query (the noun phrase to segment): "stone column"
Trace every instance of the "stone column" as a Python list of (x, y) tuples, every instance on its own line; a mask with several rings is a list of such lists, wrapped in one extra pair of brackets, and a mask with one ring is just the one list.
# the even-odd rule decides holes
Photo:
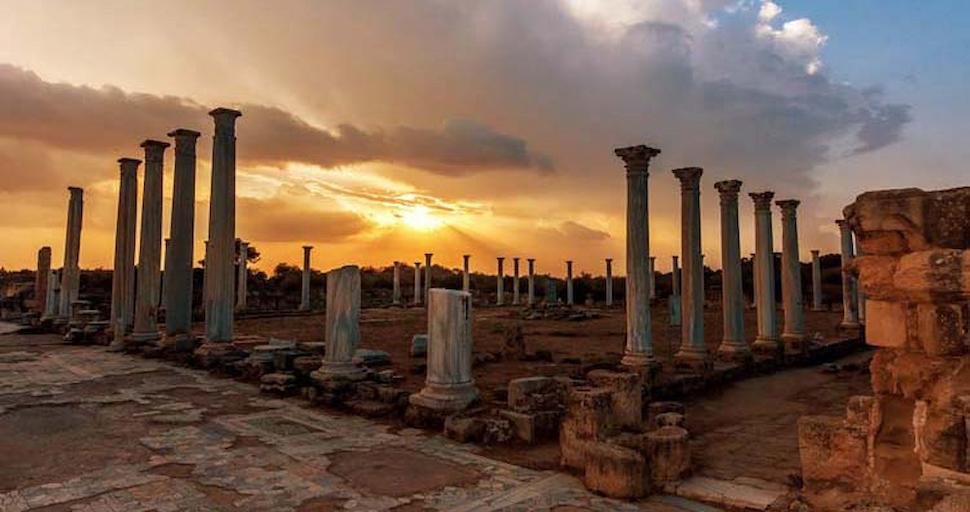
[(719, 356), (729, 359), (746, 358), (751, 353), (744, 336), (744, 298), (742, 284), (738, 206), (738, 197), (743, 182), (736, 180), (729, 180), (714, 183), (720, 197), (721, 232), (722, 292), (723, 337), (718, 349)]
[(171, 240), (171, 247), (167, 254), (165, 267), (166, 281), (165, 291), (166, 301), (165, 344), (180, 350), (191, 348), (195, 338), (192, 333), (194, 244), (197, 159), (196, 150), (199, 132), (182, 128), (167, 134), (175, 139), (174, 154), (173, 193), (169, 235)]
[(59, 281), (56, 270), (50, 269), (47, 275), (47, 285), (46, 292), (45, 309), (42, 318), (47, 319), (56, 317), (58, 304), (57, 289), (59, 285)]
[(139, 246), (134, 326), (131, 338), (136, 344), (155, 344), (161, 339), (157, 323), (158, 301), (160, 286), (160, 272), (162, 241), (162, 227), (163, 175), (164, 153), (169, 144), (161, 141), (147, 140), (140, 145), (145, 149), (145, 174), (143, 188), (141, 224)]
[(785, 322), (781, 340), (793, 351), (800, 352), (806, 339), (804, 320), (802, 288), (797, 223), (797, 211), (800, 201), (796, 200), (782, 200), (776, 202), (782, 213), (782, 294), (784, 317)]
[(230, 109), (218, 108), (210, 112), (215, 124), (210, 192), (209, 231), (209, 249), (207, 259), (207, 289), (205, 294), (206, 308), (206, 339), (208, 343), (230, 343), (233, 339), (234, 325), (234, 272), (236, 211), (235, 207), (236, 187), (236, 150), (235, 121), (242, 113)]
[[(311, 310), (310, 295), (310, 284), (312, 272), (311, 269), (311, 252), (314, 246), (303, 246), (303, 264), (301, 280), (301, 300), (299, 308), (302, 312)], [(400, 287), (400, 262), (394, 262), (394, 304), (400, 304), (401, 300)]]
[(841, 219), (836, 221), (840, 231), (841, 245), (841, 259), (843, 310), (843, 319), (839, 326), (848, 329), (858, 329), (860, 325), (858, 314), (858, 307), (856, 291), (856, 284), (854, 279), (847, 267), (854, 257), (854, 245), (851, 231), (845, 220)]
[(455, 411), (462, 410), (478, 399), (479, 394), (472, 375), (472, 354), (473, 350), (471, 297), (468, 293), (455, 290), (435, 289), (429, 292), (428, 317), (427, 377), (425, 386), (419, 393), (410, 395), (409, 401), (414, 406), (437, 411)]
[[(401, 274), (401, 262), (397, 261), (394, 261), (393, 266), (393, 286), (392, 301), (393, 305), (399, 305), (402, 303), (401, 286), (400, 280)], [(308, 266), (309, 252), (305, 246), (305, 254), (304, 259), (306, 268)], [(307, 293), (305, 298), (309, 298), (308, 293)], [(305, 269), (304, 274), (308, 273)]]
[[(852, 275), (853, 287), (856, 293), (857, 312), (860, 325), (866, 325), (866, 296), (859, 284), (858, 276)], [(863, 251), (857, 242), (857, 237), (854, 243), (855, 257), (859, 257), (863, 256)]]
[(770, 191), (750, 194), (755, 207), (756, 251), (757, 276), (755, 289), (757, 297), (757, 318), (758, 334), (751, 348), (764, 352), (777, 353), (780, 348), (777, 330), (777, 313), (774, 293), (775, 289), (773, 265), (774, 261), (771, 210), (771, 202), (775, 194)]
[(240, 311), (247, 309), (248, 289), (248, 253), (249, 243), (245, 241), (239, 240), (238, 243), (239, 251), (236, 268), (237, 272), (236, 299), (236, 309)]
[(171, 243), (170, 238), (165, 238), (163, 241), (163, 257), (161, 278), (159, 302), (159, 307), (162, 311), (167, 309), (167, 289), (169, 286), (170, 273), (166, 270), (169, 264), (170, 257)]
[(361, 291), (361, 281), (359, 268), (352, 265), (329, 271), (326, 280), (326, 329), (325, 336), (326, 348), (321, 367), (312, 374), (314, 379), (322, 381), (338, 378), (358, 380), (364, 377), (364, 371), (353, 363), (353, 357), (359, 342), (359, 322)]
[(432, 253), (424, 253), (425, 258), (424, 285), (424, 294), (425, 303), (427, 303), (427, 295), (431, 288), (432, 284)]
[(58, 319), (65, 322), (72, 317), (71, 303), (78, 299), (80, 277), (79, 262), (80, 242), (83, 219), (83, 189), (76, 187), (68, 187), (70, 195), (67, 222), (64, 262), (60, 277), (61, 281), (58, 311)]
[(672, 294), (668, 300), (670, 323), (671, 326), (680, 326), (682, 322), (681, 314), (683, 305), (682, 303), (681, 284), (682, 273), (679, 264), (679, 257), (675, 255), (672, 258), (672, 270), (671, 274), (672, 284)]
[(649, 296), (651, 300), (656, 300), (656, 286), (655, 263), (656, 257), (650, 255), (648, 262), (648, 276)]
[(530, 306), (533, 306), (535, 302), (535, 281), (534, 268), (535, 258), (527, 258), (528, 268), (528, 300), (527, 304)]
[(496, 305), (500, 306), (504, 304), (504, 274), (503, 267), (504, 257), (497, 257), (497, 294)]
[(470, 292), (470, 278), (469, 263), (470, 255), (466, 254), (463, 257), (463, 291)]
[(613, 287), (612, 264), (612, 258), (606, 258), (606, 280), (605, 284), (606, 290), (605, 302), (606, 306), (612, 306), (613, 302)]
[(636, 367), (657, 365), (653, 352), (653, 346), (647, 269), (649, 258), (649, 215), (648, 192), (649, 160), (660, 153), (660, 150), (641, 145), (615, 149), (614, 154), (624, 161), (627, 180), (626, 221), (626, 285), (625, 289), (626, 325), (626, 342), (622, 364)]
[(418, 305), (422, 304), (421, 279), (421, 262), (414, 262), (414, 291), (413, 304)]
[(752, 253), (750, 255), (750, 259), (752, 266), (752, 287), (751, 308), (756, 308), (757, 306), (759, 293), (758, 282), (758, 277), (759, 275), (756, 258), (756, 254)]
[(821, 251), (818, 250), (812, 250), (812, 278), (813, 302), (812, 311), (823, 311), (822, 294), (821, 269), (819, 255)]
[(519, 297), (519, 265), (520, 257), (513, 257), (513, 294), (512, 305), (519, 305), (520, 302)]
[(35, 275), (34, 298), (35, 303), (33, 309), (34, 312), (42, 314), (45, 310), (47, 291), (47, 285), (51, 263), (51, 247), (44, 246), (38, 252), (37, 270)]
[(701, 168), (691, 167), (678, 169), (671, 172), (680, 180), (681, 186), (682, 212), (681, 253), (683, 257), (683, 281), (682, 285), (683, 301), (682, 344), (676, 356), (677, 364), (693, 367), (702, 366), (709, 360), (704, 340), (704, 317), (703, 263), (701, 255), (700, 202), (700, 180), (703, 172)]
[(568, 305), (574, 305), (574, 300), (573, 283), (572, 266), (573, 262), (571, 260), (567, 260), (566, 263), (567, 268), (566, 275), (567, 302)]

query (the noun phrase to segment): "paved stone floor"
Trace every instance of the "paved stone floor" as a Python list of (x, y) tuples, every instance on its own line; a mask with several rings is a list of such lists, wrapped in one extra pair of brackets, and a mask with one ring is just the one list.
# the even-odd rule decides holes
[(415, 429), (396, 430), (372, 421), (305, 406), (299, 399), (281, 400), (260, 394), (253, 386), (156, 361), (110, 353), (99, 347), (63, 346), (55, 336), (0, 334), (0, 510), (5, 511), (292, 511), (373, 510), (524, 511), (641, 510), (663, 512), (716, 510), (677, 497), (659, 496), (636, 503), (612, 501), (589, 494), (575, 478), (561, 473), (530, 470), (479, 456), (474, 446), (457, 444)]

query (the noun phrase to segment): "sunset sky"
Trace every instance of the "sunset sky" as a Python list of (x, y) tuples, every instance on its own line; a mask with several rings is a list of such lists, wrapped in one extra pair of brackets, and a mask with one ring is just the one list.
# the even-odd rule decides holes
[[(120, 156), (144, 158), (138, 143), (180, 127), (201, 131), (196, 215), (197, 256), (206, 237), (212, 122), (205, 112), (216, 106), (239, 108), (237, 234), (263, 252), (260, 269), (302, 261), (301, 245), (315, 245), (313, 266), (324, 270), (342, 264), (385, 265), (395, 260), (414, 262), (433, 251), (436, 263), (458, 268), (463, 253), (471, 253), (473, 270), (494, 271), (496, 256), (536, 257), (539, 271), (562, 275), (566, 258), (576, 260), (576, 272), (602, 273), (604, 257), (613, 257), (623, 273), (625, 177), (614, 147), (645, 143), (663, 150), (650, 169), (651, 247), (662, 271), (679, 250), (679, 189), (671, 168), (702, 166), (702, 245), (708, 264), (719, 266), (718, 204), (714, 181), (741, 178), (742, 254), (753, 251), (752, 191), (775, 190), (777, 199), (799, 198), (802, 259), (814, 248), (837, 252), (835, 217), (862, 190), (914, 186), (928, 189), (968, 185), (970, 11), (961, 0), (385, 0), (256, 1), (0, 0), (0, 267), (34, 267), (39, 246), (51, 245), (56, 266), (62, 261), (69, 184), (86, 189), (81, 267), (111, 266)], [(166, 153), (164, 233), (168, 232), (173, 152)], [(775, 208), (776, 248), (780, 248), (779, 211)]]

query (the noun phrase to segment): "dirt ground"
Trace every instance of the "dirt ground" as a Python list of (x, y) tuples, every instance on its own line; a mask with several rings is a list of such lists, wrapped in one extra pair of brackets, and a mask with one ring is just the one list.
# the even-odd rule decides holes
[[(511, 379), (540, 375), (567, 375), (577, 373), (582, 365), (600, 361), (617, 362), (621, 358), (625, 340), (625, 314), (622, 306), (617, 308), (588, 308), (600, 317), (581, 321), (549, 319), (523, 320), (520, 307), (480, 307), (474, 310), (474, 350), (476, 354), (499, 353), (505, 344), (505, 334), (516, 324), (521, 325), (527, 352), (546, 351), (552, 354), (552, 361), (522, 361), (504, 360), (477, 364), (474, 373), (477, 384), (484, 391), (505, 387)], [(418, 391), (424, 384), (423, 357), (411, 358), (409, 354), (412, 335), (426, 332), (426, 316), (423, 307), (366, 309), (361, 312), (361, 347), (387, 351), (391, 356), (392, 368), (406, 377), (403, 387), (410, 391)], [(240, 319), (235, 322), (240, 335), (256, 335), (301, 341), (321, 341), (323, 336), (325, 318), (321, 315), (252, 319)], [(680, 345), (680, 327), (670, 326), (666, 302), (657, 302), (652, 309), (654, 346), (657, 358), (668, 361)], [(806, 332), (810, 335), (819, 332), (828, 339), (838, 338), (839, 312), (806, 312)], [(717, 303), (705, 309), (705, 340), (712, 351), (719, 344), (722, 333), (721, 309)], [(755, 310), (745, 310), (745, 329), (748, 339), (754, 339), (756, 332)]]

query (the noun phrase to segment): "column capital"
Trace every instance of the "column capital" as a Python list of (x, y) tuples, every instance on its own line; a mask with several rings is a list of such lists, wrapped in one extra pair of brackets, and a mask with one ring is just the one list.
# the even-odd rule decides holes
[(419, 262), (414, 262), (414, 264), (416, 268), (421, 266), (421, 262), (417, 261)]
[(468, 254), (464, 254), (462, 257), (467, 260), (468, 259), (470, 258), (470, 255)]
[(75, 186), (69, 186), (68, 189), (69, 192), (72, 197), (79, 196), (83, 195), (83, 188)]
[(527, 261), (530, 263), (534, 263), (536, 261), (535, 258), (527, 258)]
[(715, 189), (718, 190), (722, 204), (727, 203), (732, 203), (737, 202), (740, 190), (742, 186), (743, 182), (739, 180), (722, 180), (724, 181), (719, 181), (714, 184)]
[(848, 221), (844, 219), (836, 219), (835, 222), (841, 231), (848, 231), (849, 229)]
[(772, 199), (774, 198), (774, 192), (770, 191), (766, 191), (762, 192), (753, 192), (749, 194), (754, 203), (756, 211), (770, 211)]
[(513, 257), (513, 261), (516, 262), (520, 261), (521, 258), (519, 257)]
[(169, 147), (169, 143), (152, 139), (145, 139), (139, 146), (145, 149), (146, 160), (153, 159), (160, 159), (165, 149)]
[(424, 253), (424, 256), (427, 257), (432, 257), (433, 255), (433, 253)]
[(654, 256), (650, 256), (649, 259), (651, 261), (655, 261), (656, 259), (656, 257)]
[(302, 246), (302, 247), (304, 251), (308, 252), (314, 248), (313, 246), (306, 245)]
[(201, 136), (200, 132), (189, 129), (183, 128), (178, 128), (167, 133), (167, 136), (172, 137), (178, 139), (190, 139), (194, 140)]
[(700, 179), (703, 173), (703, 169), (698, 167), (686, 167), (684, 168), (675, 169), (671, 171), (674, 176), (680, 180), (682, 191), (688, 191), (697, 190), (699, 187)]
[(117, 162), (119, 163), (120, 169), (121, 174), (133, 173), (137, 172), (138, 167), (141, 163), (141, 160), (132, 158), (123, 157), (118, 159)]
[(505, 259), (505, 257), (497, 257), (497, 261), (499, 262), (503, 262)]
[(787, 200), (780, 200), (775, 202), (776, 205), (780, 207), (783, 217), (795, 217), (797, 208), (800, 204), (800, 200), (789, 199)]
[(613, 258), (605, 258), (605, 260), (607, 263), (611, 263), (613, 260)]
[(624, 147), (614, 149), (614, 154), (624, 161), (627, 172), (638, 172), (647, 173), (650, 159), (661, 153), (661, 150), (643, 145), (637, 145), (635, 146)]
[(216, 135), (223, 134), (234, 135), (235, 123), (236, 118), (242, 115), (239, 111), (227, 108), (221, 107), (209, 112), (209, 115), (213, 117), (214, 119), (216, 131)]

